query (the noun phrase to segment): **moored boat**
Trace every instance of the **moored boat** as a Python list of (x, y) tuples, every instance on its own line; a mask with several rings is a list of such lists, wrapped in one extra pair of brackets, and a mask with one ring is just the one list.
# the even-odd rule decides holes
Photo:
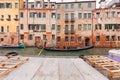
[(119, 62), (120, 62), (120, 50), (114, 49), (113, 49), (109, 50), (108, 54), (109, 52), (108, 58), (115, 60)]
[(14, 49), (15, 48), (20, 49), (25, 47), (23, 43), (22, 43), (18, 45), (1, 45), (0, 48), (13, 48)]
[(65, 52), (74, 51), (78, 51), (90, 49), (94, 47), (93, 45), (91, 46), (80, 47), (67, 49), (62, 49), (51, 47), (45, 47), (44, 50), (50, 51), (54, 51)]

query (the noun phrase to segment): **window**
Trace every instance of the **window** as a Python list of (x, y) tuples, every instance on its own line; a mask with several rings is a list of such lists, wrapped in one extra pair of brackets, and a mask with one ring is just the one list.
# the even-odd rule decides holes
[(118, 36), (118, 41), (120, 41), (120, 36)]
[(1, 32), (4, 32), (4, 28), (5, 27), (1, 26)]
[(29, 30), (31, 30), (31, 26), (33, 26), (29, 24), (28, 29)]
[(71, 36), (71, 41), (74, 42), (74, 36)]
[(18, 3), (15, 3), (15, 8), (18, 8)]
[(66, 42), (70, 41), (68, 40), (68, 36), (65, 36), (65, 42)]
[(109, 38), (111, 37), (107, 36), (106, 37), (106, 41), (109, 41)]
[(78, 3), (78, 8), (82, 8), (82, 4), (80, 3)]
[(52, 13), (51, 16), (51, 18), (55, 18), (55, 13)]
[(55, 30), (55, 24), (52, 24), (52, 30)]
[(23, 30), (24, 26), (23, 28), (23, 24), (20, 24), (20, 29)]
[(82, 29), (82, 24), (78, 24), (78, 31), (81, 31)]
[(40, 1), (36, 1), (36, 7), (40, 8), (41, 6), (41, 5)]
[(18, 19), (18, 15), (15, 15), (15, 19)]
[(4, 38), (1, 38), (1, 41), (4, 41)]
[(4, 19), (4, 15), (1, 15), (1, 19)]
[(66, 13), (65, 16), (65, 21), (68, 21), (68, 13)]
[(60, 42), (61, 41), (61, 37), (59, 37), (61, 36), (57, 37), (57, 42)]
[(9, 32), (9, 26), (7, 26), (7, 32)]
[(67, 35), (68, 31), (68, 25), (65, 25), (65, 32)]
[(91, 8), (92, 7), (92, 3), (90, 2), (88, 2), (88, 8)]
[(88, 24), (88, 30), (91, 30), (91, 24)]
[(78, 19), (81, 19), (82, 17), (82, 13), (78, 13)]
[(102, 28), (102, 24), (98, 24), (99, 29), (101, 30)]
[(84, 24), (84, 31), (88, 30), (87, 29), (87, 24)]
[(78, 38), (78, 42), (81, 42), (82, 41), (82, 37), (80, 35)]
[(43, 40), (46, 40), (46, 35), (43, 35)]
[(112, 17), (115, 18), (115, 11), (112, 11)]
[(52, 3), (51, 8), (54, 9), (55, 7), (54, 3), (53, 5)]
[(71, 3), (71, 9), (74, 9), (74, 3)]
[(60, 9), (61, 7), (61, 5), (59, 3), (57, 6), (57, 9)]
[(55, 35), (52, 35), (52, 40), (55, 40)]
[(34, 16), (34, 12), (30, 12), (29, 15), (30, 18), (33, 18)]
[(20, 39), (24, 40), (22, 39), (24, 39), (24, 35), (22, 33), (20, 36)]
[(87, 19), (87, 13), (84, 13), (84, 19)]
[(59, 14), (57, 14), (57, 19), (60, 19), (61, 15)]
[(96, 18), (100, 18), (100, 12), (97, 12), (96, 14)]
[(109, 16), (109, 12), (106, 12), (106, 18), (110, 17)]
[(46, 13), (43, 13), (43, 18), (46, 18)]
[(41, 12), (37, 13), (37, 17), (40, 18), (41, 18), (41, 13), (39, 13)]
[(90, 20), (91, 16), (91, 13), (88, 13), (88, 17)]
[(57, 27), (57, 31), (60, 32), (61, 30), (61, 28), (59, 24)]
[(74, 13), (71, 13), (71, 20), (74, 20)]
[(45, 4), (45, 8), (48, 8), (48, 6), (49, 5)]
[(31, 5), (31, 8), (34, 8), (34, 5)]
[(68, 4), (65, 4), (65, 9), (68, 9)]
[(20, 12), (21, 19), (22, 18), (24, 17), (23, 12)]
[(10, 3), (6, 3), (6, 8), (12, 8), (12, 4)]
[(96, 41), (100, 41), (100, 36), (96, 36)]
[(74, 25), (71, 25), (71, 34), (74, 33)]
[(0, 3), (0, 8), (5, 8), (5, 4), (4, 3)]
[(41, 30), (44, 31), (46, 30), (46, 24), (42, 24), (41, 26)]
[(39, 30), (40, 28), (40, 24), (38, 24), (37, 26), (36, 24), (36, 29)]
[(112, 36), (112, 41), (115, 41), (115, 36)]

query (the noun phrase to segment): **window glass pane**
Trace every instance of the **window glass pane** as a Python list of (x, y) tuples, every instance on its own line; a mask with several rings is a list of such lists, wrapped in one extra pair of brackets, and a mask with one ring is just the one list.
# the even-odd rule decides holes
[(82, 13), (78, 13), (78, 19), (81, 19), (82, 17)]
[(82, 8), (82, 4), (80, 3), (78, 3), (78, 8)]
[(82, 24), (78, 24), (78, 30), (81, 31), (82, 29)]
[(88, 30), (91, 30), (91, 24), (88, 24)]

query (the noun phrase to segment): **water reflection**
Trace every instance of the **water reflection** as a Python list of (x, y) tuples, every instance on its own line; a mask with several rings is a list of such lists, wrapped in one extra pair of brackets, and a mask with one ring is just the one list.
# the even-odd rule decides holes
[[(111, 49), (109, 48), (95, 48), (87, 50), (86, 50), (74, 52), (58, 52), (44, 51), (42, 52), (42, 56), (78, 56), (82, 54), (87, 55), (107, 55), (109, 50)], [(26, 56), (37, 56), (39, 53), (41, 49), (35, 48), (34, 47), (32, 48), (18, 49), (0, 49), (0, 55), (4, 55), (9, 52), (17, 52), (21, 55)]]

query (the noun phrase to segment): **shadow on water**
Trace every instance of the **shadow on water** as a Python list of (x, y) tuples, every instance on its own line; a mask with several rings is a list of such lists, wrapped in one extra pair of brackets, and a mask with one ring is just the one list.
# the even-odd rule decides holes
[[(70, 52), (61, 52), (47, 51), (43, 50), (45, 51), (43, 51), (41, 56), (78, 56), (82, 54), (87, 55), (107, 55), (109, 50), (111, 49), (109, 48), (94, 48), (92, 49), (80, 51)], [(26, 56), (37, 56), (39, 53), (41, 49), (36, 48), (34, 47), (30, 47), (32, 48), (18, 49), (0, 49), (0, 55), (4, 55), (9, 52), (17, 52), (21, 55)]]

